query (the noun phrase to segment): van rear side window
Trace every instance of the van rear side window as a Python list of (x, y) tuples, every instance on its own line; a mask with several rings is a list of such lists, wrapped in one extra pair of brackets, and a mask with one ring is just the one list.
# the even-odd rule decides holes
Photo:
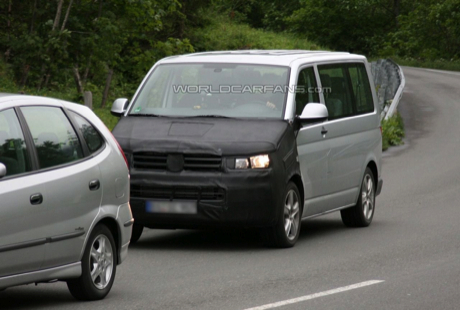
[(348, 63), (346, 64), (335, 64), (318, 66), (321, 82), (323, 88), (330, 88), (330, 92), (324, 92), (325, 102), (328, 110), (330, 120), (356, 115), (373, 112), (374, 110), (373, 100), (368, 77), (364, 64), (360, 63)]

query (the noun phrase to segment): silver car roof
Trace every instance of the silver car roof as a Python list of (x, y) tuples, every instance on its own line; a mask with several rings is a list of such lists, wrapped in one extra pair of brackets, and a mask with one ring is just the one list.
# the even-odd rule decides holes
[(0, 111), (4, 108), (9, 108), (21, 105), (27, 105), (31, 106), (36, 105), (43, 105), (61, 107), (65, 107), (84, 114), (89, 117), (93, 119), (92, 113), (86, 113), (91, 110), (89, 108), (83, 105), (54, 98), (47, 97), (17, 94), (0, 93)]

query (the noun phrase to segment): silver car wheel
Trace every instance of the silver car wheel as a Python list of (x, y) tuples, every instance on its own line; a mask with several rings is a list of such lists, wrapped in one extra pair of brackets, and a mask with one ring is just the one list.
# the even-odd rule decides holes
[(372, 216), (374, 211), (375, 198), (374, 191), (373, 178), (368, 174), (366, 174), (363, 180), (362, 188), (361, 193), (362, 197), (361, 201), (362, 201), (363, 214), (366, 220), (370, 220)]
[(292, 189), (288, 191), (285, 199), (284, 218), (284, 226), (286, 235), (289, 240), (292, 240), (296, 238), (299, 227), (300, 220), (299, 205), (299, 199), (297, 193)]
[(106, 235), (99, 235), (94, 241), (91, 247), (90, 255), (89, 260), (90, 258), (91, 279), (96, 288), (103, 290), (110, 282), (112, 275), (114, 263), (113, 257), (114, 253), (110, 242)]

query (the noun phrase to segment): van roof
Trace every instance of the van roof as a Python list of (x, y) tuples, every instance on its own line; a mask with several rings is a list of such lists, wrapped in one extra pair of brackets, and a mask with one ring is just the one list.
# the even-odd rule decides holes
[(308, 62), (315, 62), (331, 60), (362, 60), (366, 57), (359, 55), (343, 52), (315, 51), (303, 50), (236, 50), (234, 51), (220, 51), (196, 53), (174, 56), (169, 57), (161, 60), (159, 63), (236, 63), (259, 64), (290, 66), (293, 61), (304, 59)]

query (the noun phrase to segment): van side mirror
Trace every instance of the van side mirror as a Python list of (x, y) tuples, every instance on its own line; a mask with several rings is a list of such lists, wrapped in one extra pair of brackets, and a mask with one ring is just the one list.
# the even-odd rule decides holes
[(112, 105), (111, 112), (112, 115), (119, 117), (123, 115), (126, 111), (129, 103), (128, 99), (124, 98), (117, 98)]
[(327, 108), (324, 104), (318, 103), (308, 103), (304, 108), (301, 115), (297, 117), (301, 123), (313, 123), (322, 122), (328, 119), (328, 112)]
[(6, 166), (2, 163), (0, 161), (0, 179), (4, 177), (5, 175), (6, 177), (7, 171)]

